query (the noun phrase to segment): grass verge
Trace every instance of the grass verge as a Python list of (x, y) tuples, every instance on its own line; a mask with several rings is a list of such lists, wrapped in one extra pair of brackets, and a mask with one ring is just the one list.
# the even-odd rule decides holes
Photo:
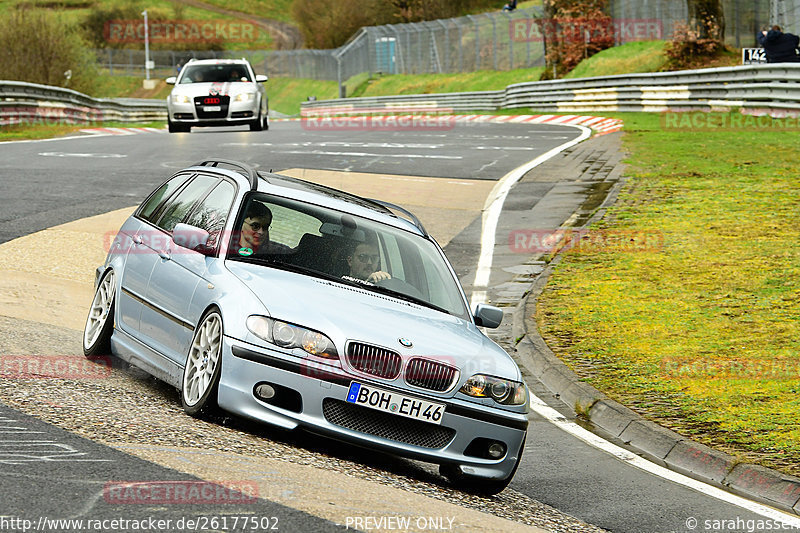
[(604, 50), (582, 61), (569, 73), (564, 78), (576, 78), (604, 76), (633, 73), (657, 72), (664, 69), (669, 61), (665, 52), (668, 41), (643, 41), (629, 43)]
[[(800, 286), (800, 250), (795, 221), (800, 203), (797, 175), (800, 160), (794, 131), (755, 130), (745, 127), (707, 132), (686, 127), (663, 128), (658, 114), (625, 114), (625, 147), (631, 152), (628, 183), (598, 228), (607, 238), (567, 251), (541, 297), (536, 317), (539, 328), (551, 348), (582, 378), (621, 403), (689, 437), (754, 462), (800, 475)], [(643, 236), (650, 238), (647, 245), (629, 242)]]

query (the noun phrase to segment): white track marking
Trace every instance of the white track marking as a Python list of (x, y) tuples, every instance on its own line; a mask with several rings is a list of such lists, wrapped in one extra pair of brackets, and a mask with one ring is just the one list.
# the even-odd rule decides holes
[(353, 157), (395, 158), (414, 159), (434, 159), (457, 160), (464, 159), (460, 156), (423, 155), (419, 154), (384, 154), (361, 152), (332, 152), (317, 150), (301, 151), (303, 150), (274, 150), (273, 153), (308, 155), (342, 156)]
[(128, 156), (125, 154), (113, 154), (91, 153), (77, 153), (55, 152), (44, 152), (37, 154), (45, 157), (69, 157), (92, 158), (124, 158)]
[(488, 197), (483, 209), (482, 218), (481, 250), (472, 293), (471, 306), (473, 310), (478, 303), (487, 303), (487, 289), (490, 277), (493, 259), (493, 255), (496, 239), (496, 229), (504, 202), (510, 190), (527, 172), (568, 148), (577, 144), (591, 136), (592, 132), (589, 128), (572, 125), (582, 131), (578, 137), (556, 147), (525, 164), (513, 170), (500, 179)]
[(739, 507), (772, 520), (778, 521), (792, 528), (800, 528), (800, 517), (793, 516), (768, 506), (757, 503), (660, 466), (647, 460), (600, 437), (573, 422), (566, 420), (564, 416), (531, 393), (530, 407), (535, 412), (564, 431), (584, 442), (609, 454), (623, 462), (653, 475), (666, 479), (722, 501)]

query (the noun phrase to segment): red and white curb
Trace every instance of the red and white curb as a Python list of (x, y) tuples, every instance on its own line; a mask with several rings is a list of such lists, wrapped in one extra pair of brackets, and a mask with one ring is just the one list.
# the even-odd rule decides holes
[[(589, 128), (597, 135), (601, 135), (620, 131), (625, 123), (620, 119), (597, 116), (577, 115), (554, 115), (550, 114), (532, 115), (493, 115), (447, 114), (394, 114), (384, 113), (367, 115), (377, 123), (391, 117), (398, 121), (407, 120), (437, 120), (440, 124), (449, 121), (458, 124), (497, 123), (532, 124), (541, 124), (575, 126), (581, 126)], [(364, 115), (358, 115), (356, 110), (347, 115), (327, 114), (322, 109), (318, 112), (315, 110), (300, 118), (271, 119), (276, 122), (285, 121), (329, 121), (345, 127), (349, 121), (360, 125)]]
[(166, 129), (153, 128), (149, 127), (120, 127), (118, 128), (106, 127), (82, 129), (79, 131), (84, 134), (100, 136), (99, 135), (105, 136), (108, 135), (130, 135), (150, 133), (167, 133)]

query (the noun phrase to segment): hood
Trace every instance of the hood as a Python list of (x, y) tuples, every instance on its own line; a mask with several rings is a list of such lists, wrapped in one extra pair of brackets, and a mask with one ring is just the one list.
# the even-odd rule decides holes
[[(484, 335), (472, 322), (432, 309), (362, 288), (338, 283), (310, 276), (237, 261), (227, 261), (227, 268), (258, 297), (272, 317), (322, 332), (334, 342), (339, 352), (343, 354), (346, 341), (359, 341), (388, 348), (400, 354), (405, 359), (415, 356), (428, 357), (458, 367), (464, 375), (480, 372), (516, 380), (522, 379), (517, 366), (508, 354)], [(399, 343), (401, 338), (409, 340), (414, 344), (408, 349)]]
[(199, 83), (191, 83), (176, 85), (173, 89), (173, 94), (185, 95), (193, 98), (199, 96), (205, 96), (209, 95), (218, 96), (234, 96), (244, 93), (254, 93), (258, 91), (257, 84), (250, 82), (201, 82)]

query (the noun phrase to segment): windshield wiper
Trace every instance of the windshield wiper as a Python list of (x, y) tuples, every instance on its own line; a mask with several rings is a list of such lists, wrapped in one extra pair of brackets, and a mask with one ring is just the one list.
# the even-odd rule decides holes
[(436, 310), (451, 315), (452, 313), (448, 310), (421, 298), (417, 297), (379, 285), (366, 282), (359, 286), (367, 287), (371, 290), (403, 300)]

